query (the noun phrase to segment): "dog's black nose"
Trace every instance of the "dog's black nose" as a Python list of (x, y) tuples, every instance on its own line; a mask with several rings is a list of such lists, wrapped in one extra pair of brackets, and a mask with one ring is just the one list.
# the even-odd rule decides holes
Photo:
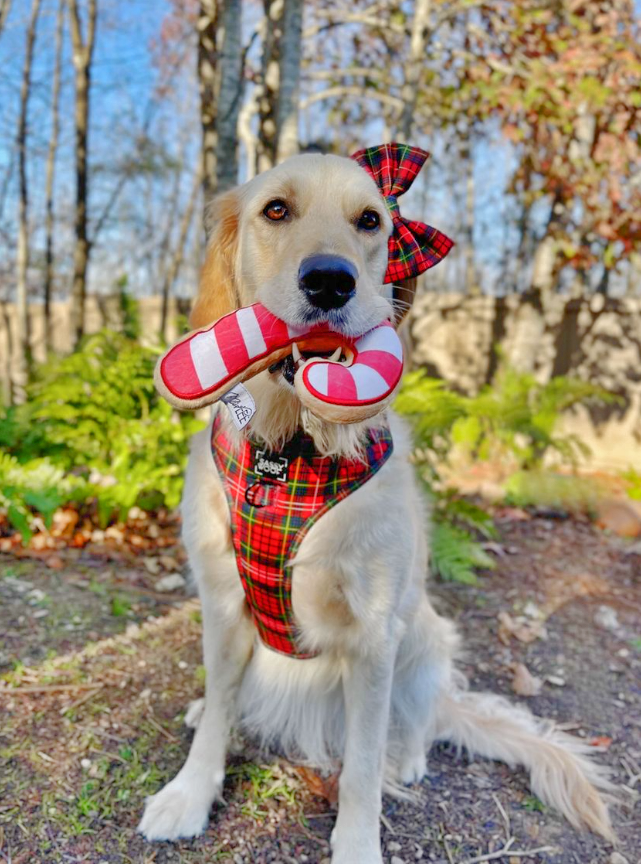
[(345, 305), (355, 295), (355, 288), (358, 272), (356, 268), (350, 261), (338, 256), (326, 254), (317, 254), (303, 260), (299, 269), (299, 286), (305, 294), (312, 305), (323, 310), (337, 309)]

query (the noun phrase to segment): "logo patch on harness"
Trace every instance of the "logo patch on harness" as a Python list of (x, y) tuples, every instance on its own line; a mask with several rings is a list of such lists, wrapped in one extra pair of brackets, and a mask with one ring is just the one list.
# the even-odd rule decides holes
[(254, 473), (259, 476), (267, 478), (276, 481), (286, 483), (288, 479), (288, 475), (289, 461), (286, 457), (274, 455), (264, 450), (255, 450)]

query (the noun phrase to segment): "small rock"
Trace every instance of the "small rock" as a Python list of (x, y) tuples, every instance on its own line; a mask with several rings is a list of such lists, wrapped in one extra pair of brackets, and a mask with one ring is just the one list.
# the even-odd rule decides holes
[(609, 864), (628, 864), (628, 860), (619, 852), (613, 852), (609, 859)]
[(402, 845), (396, 841), (391, 841), (387, 843), (387, 848), (388, 852), (393, 853), (401, 851)]
[(184, 670), (188, 668), (188, 663), (183, 660), (179, 660), (177, 666), (182, 670)]
[(183, 576), (177, 573), (170, 573), (160, 579), (155, 585), (155, 590), (162, 593), (172, 592), (184, 587), (186, 585), (186, 581)]
[(35, 619), (40, 619), (45, 617), (49, 615), (49, 610), (47, 609), (39, 609), (35, 611), (34, 610), (33, 617)]
[(80, 763), (83, 770), (88, 770), (91, 766), (92, 765), (91, 760), (87, 758), (83, 758)]
[(595, 624), (603, 629), (615, 632), (620, 629), (620, 623), (618, 619), (616, 611), (611, 606), (601, 605), (595, 614), (594, 619)]
[(545, 680), (549, 683), (555, 686), (559, 687), (563, 687), (567, 684), (565, 680), (559, 676), (548, 675)]
[(153, 575), (157, 575), (160, 571), (161, 567), (160, 561), (153, 557), (148, 556), (143, 559), (143, 563), (146, 569), (149, 573)]
[(407, 864), (404, 860), (397, 856), (392, 856), (390, 864)]

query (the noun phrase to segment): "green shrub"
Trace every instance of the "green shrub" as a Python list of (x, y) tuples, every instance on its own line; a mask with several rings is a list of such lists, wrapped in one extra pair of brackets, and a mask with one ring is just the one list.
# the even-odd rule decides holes
[(148, 510), (163, 506), (173, 508), (179, 503), (189, 437), (204, 425), (190, 414), (178, 415), (156, 393), (152, 380), (157, 351), (142, 347), (124, 335), (106, 331), (86, 338), (80, 350), (69, 356), (52, 360), (37, 368), (24, 405), (0, 413), (0, 506), (6, 509), (11, 522), (27, 541), (31, 516), (39, 512), (47, 522), (58, 506), (94, 499), (102, 526), (115, 517), (123, 519), (134, 504)]

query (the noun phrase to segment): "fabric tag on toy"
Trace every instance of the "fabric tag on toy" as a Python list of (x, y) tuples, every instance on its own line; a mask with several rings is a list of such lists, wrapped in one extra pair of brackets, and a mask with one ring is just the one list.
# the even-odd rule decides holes
[(221, 401), (225, 403), (229, 411), (233, 423), (238, 430), (243, 429), (250, 421), (256, 411), (255, 401), (245, 386), (241, 382), (228, 391), (221, 397)]

